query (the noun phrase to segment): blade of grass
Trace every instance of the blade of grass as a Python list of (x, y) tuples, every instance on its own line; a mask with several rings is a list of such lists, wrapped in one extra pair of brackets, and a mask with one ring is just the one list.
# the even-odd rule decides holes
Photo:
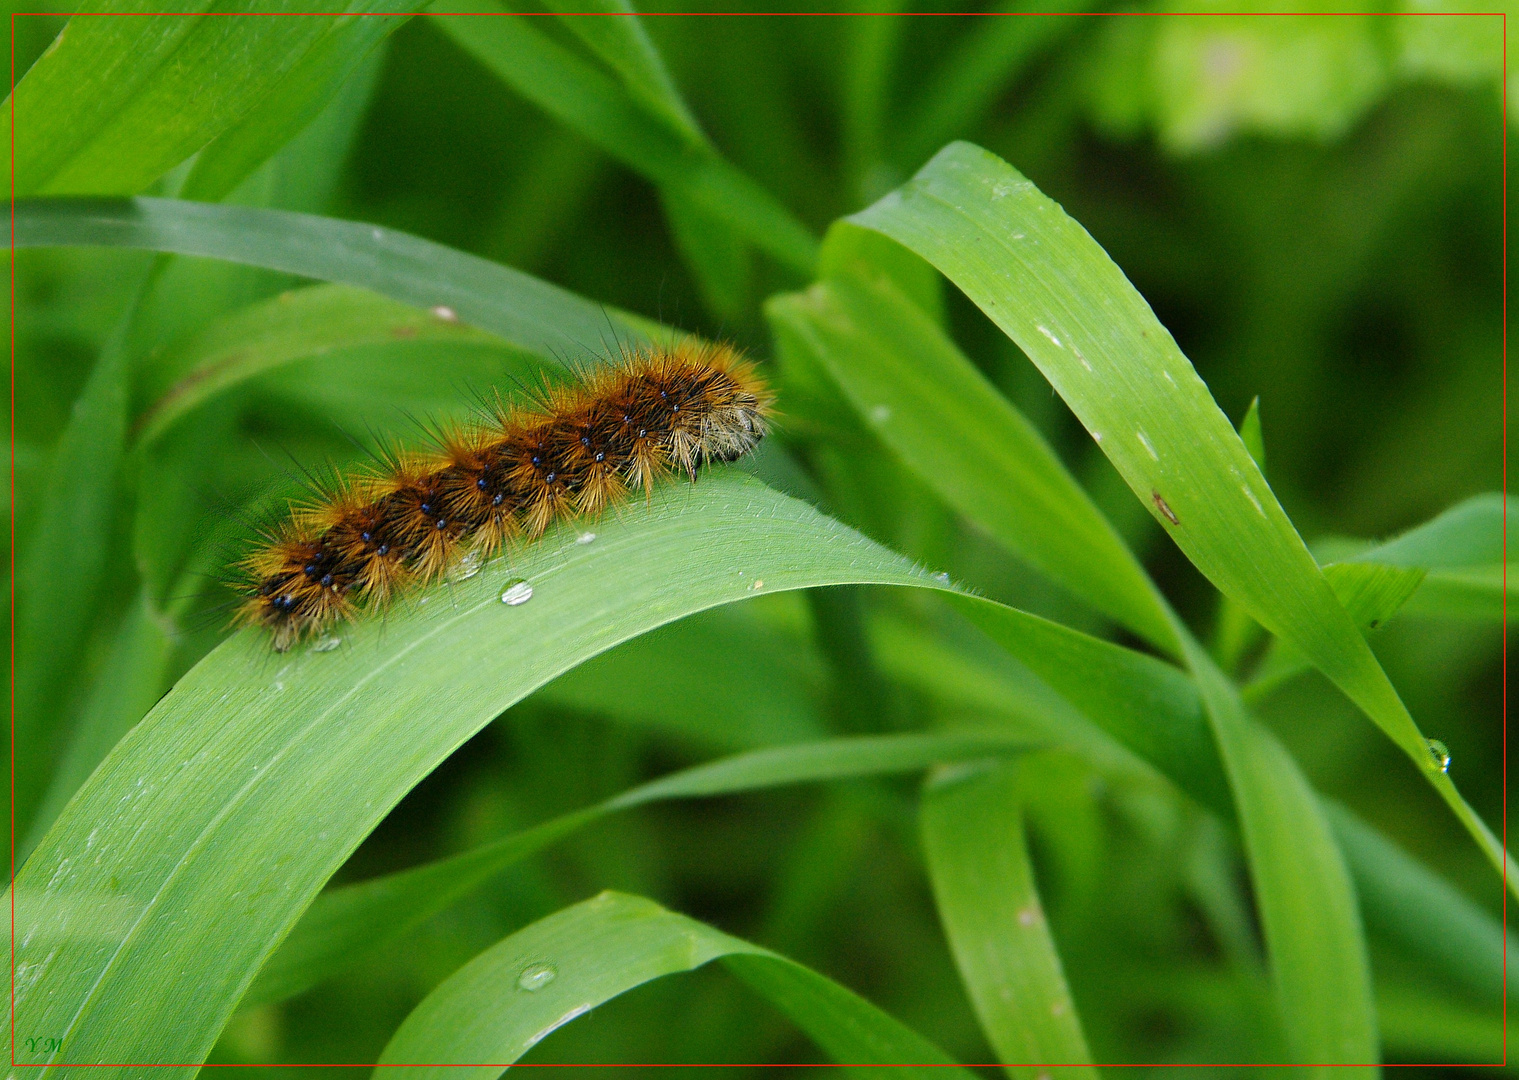
[[(786, 1014), (839, 1062), (896, 1066), (908, 1062), (925, 1063), (916, 1073), (969, 1080), (969, 1072), (943, 1069), (954, 1062), (943, 1051), (843, 987), (775, 953), (722, 933), (640, 897), (606, 892), (540, 920), (487, 949), (446, 979), (407, 1017), (382, 1053), (376, 1075), (387, 1075), (385, 1067), (412, 1065), (405, 1075), (496, 1077), (506, 1065), (468, 1068), (432, 1062), (514, 1062), (553, 1031), (600, 1004), (650, 980), (731, 957), (733, 972)], [(854, 1069), (872, 1075), (904, 1075), (903, 1068)]]
[(1143, 299), (1086, 231), (1007, 163), (971, 144), (955, 143), (945, 148), (906, 185), (850, 219), (883, 232), (932, 262), (964, 291), (1037, 365), (1098, 442), (1132, 489), (1193, 563), (1267, 629), (1293, 643), (1400, 747), (1456, 814), (1496, 868), (1505, 869), (1503, 847), (1431, 759), (1426, 741), (1210, 392)]
[(259, 9), (257, 3), (201, 1), (176, 14), (152, 14), (152, 5), (136, 3), (110, 11), (99, 10), (76, 13), (53, 46), (24, 77), (13, 93), (17, 128), (15, 172), (16, 194), (134, 194), (147, 186), (252, 111), (334, 28), (344, 4), (338, 0), (321, 0), (308, 6), (312, 16), (293, 18), (195, 17), (202, 11), (222, 16)]
[(238, 184), (310, 124), (337, 95), (367, 57), (412, 17), (396, 13), (414, 8), (407, 0), (367, 0), (360, 13), (356, 4), (349, 4), (353, 17), (337, 20), (294, 65), (261, 103), (234, 126), (222, 132), (198, 152), (195, 163), (178, 194), (183, 199), (216, 203), (234, 190)]
[(549, 39), (522, 18), (508, 13), (490, 0), (459, 0), (448, 5), (456, 14), (435, 16), (433, 21), (509, 86), (672, 195), (682, 198), (731, 227), (791, 270), (809, 274), (817, 257), (817, 242), (808, 229), (764, 189), (705, 144), (694, 144), (637, 104), (615, 81)]
[(464, 322), (485, 330), (559, 368), (566, 352), (605, 352), (617, 346), (609, 338), (636, 343), (648, 338), (653, 324), (585, 299), (529, 275), (408, 234), (360, 223), (297, 213), (170, 200), (140, 198), (127, 200), (30, 200), (16, 204), (17, 247), (100, 246), (136, 248), (221, 259), (367, 289), (416, 308), (446, 308)]
[[(589, 7), (556, 0), (548, 6), (560, 14), (560, 21), (617, 74), (629, 94), (643, 109), (662, 121), (677, 137), (709, 154), (717, 155), (677, 89), (663, 61), (631, 4), (624, 0), (600, 0)], [(704, 300), (712, 311), (725, 319), (736, 316), (747, 299), (749, 271), (748, 246), (728, 222), (715, 217), (679, 194), (662, 190), (661, 199), (667, 221), (680, 253), (696, 277)]]
[(568, 814), (452, 857), (321, 894), (263, 969), (241, 1004), (245, 1006), (291, 997), (401, 939), (430, 916), (445, 909), (509, 867), (605, 815), (663, 800), (710, 797), (798, 783), (824, 781), (919, 770), (942, 762), (1012, 753), (1035, 744), (1033, 740), (1019, 733), (871, 736), (777, 747), (721, 759), (660, 778), (594, 806)]
[(1423, 969), (1440, 974), (1451, 985), (1496, 1009), (1506, 988), (1508, 997), (1519, 1000), (1519, 971), (1510, 970), (1505, 963), (1505, 930), (1498, 920), (1339, 803), (1325, 799), (1326, 812), (1353, 873), (1369, 929), (1392, 941), (1404, 954), (1418, 961)]
[(1487, 492), (1463, 501), (1422, 525), (1346, 560), (1348, 566), (1363, 563), (1427, 569), (1423, 584), (1408, 600), (1407, 609), (1416, 613), (1494, 619), (1503, 617), (1505, 591), (1513, 598), (1514, 576), (1506, 571), (1505, 563), (1503, 495)]
[(661, 117), (671, 128), (694, 142), (705, 143), (705, 137), (686, 103), (681, 96), (662, 59), (629, 0), (592, 0), (588, 3), (565, 0), (549, 0), (548, 8), (559, 13), (561, 23), (616, 72), (629, 93), (646, 109)]
[(210, 399), (246, 381), (288, 363), (363, 345), (409, 343), (432, 340), (465, 343), (502, 352), (508, 359), (520, 356), (494, 335), (360, 289), (342, 285), (319, 285), (286, 292), (275, 298), (240, 309), (215, 322), (154, 365), (164, 370), (183, 372), (174, 385), (158, 396), (136, 421), (137, 445), (151, 444), (185, 416)]
[[(1154, 606), (1167, 618), (1198, 687), (1226, 772), (1252, 873), (1271, 959), (1273, 989), (1294, 1061), (1368, 1065), (1377, 1057), (1366, 953), (1349, 878), (1306, 780), (1277, 741), (1248, 717), (1235, 689), (1151, 585)], [(913, 182), (850, 220), (878, 229), (935, 264), (989, 311), (1027, 352), (1031, 347), (1012, 329), (1027, 330), (1063, 355), (1069, 346), (1077, 370), (1092, 378), (1089, 386), (1068, 370), (1061, 374), (1098, 404), (1071, 402), (1080, 417), (1084, 408), (1122, 415), (1129, 406), (1123, 377), (1106, 378), (1113, 341), (1165, 333), (1108, 258), (1073, 221), (1064, 232), (1047, 225), (1049, 203), (1005, 164), (973, 147), (956, 144), (939, 155)], [(899, 402), (904, 409), (922, 411), (914, 433), (921, 442), (942, 438), (950, 409), (966, 413), (961, 424), (995, 432), (1000, 426), (993, 406), (976, 399), (939, 404), (920, 395)], [(1012, 196), (1035, 205), (1008, 240), (989, 231), (983, 218), (1000, 223), (995, 204)], [(942, 172), (954, 193), (919, 194)], [(941, 491), (948, 483), (941, 471), (922, 471), (923, 480)], [(1010, 519), (998, 536), (1011, 546), (1022, 523)], [(1153, 512), (1171, 521), (1177, 514), (1156, 493)], [(1224, 421), (1227, 436), (1254, 469), (1232, 428)], [(1141, 429), (1134, 438), (1158, 461)], [(1047, 370), (1052, 382), (1070, 399), (1072, 391)], [(888, 428), (880, 434), (892, 446), (902, 440)], [(986, 172), (999, 178), (995, 188), (979, 183)], [(1008, 247), (1033, 237), (1027, 253)], [(1072, 340), (1070, 326), (1083, 327), (1082, 341)], [(1037, 660), (1016, 654), (1042, 676)], [(1101, 430), (1083, 416), (1100, 444)], [(1084, 691), (1055, 687), (1070, 696)], [(990, 498), (991, 481), (979, 498)]]
[[(39, 945), (26, 925), (17, 930), (16, 1022), (26, 1029), (58, 1032), (71, 1061), (197, 1062), (203, 1058), (258, 968), (338, 866), (403, 794), (462, 742), (509, 705), (587, 657), (686, 614), (769, 591), (833, 584), (870, 582), (945, 588), (922, 571), (808, 508), (731, 471), (716, 471), (694, 487), (672, 485), (599, 527), (596, 542), (582, 545), (564, 528), (463, 581), (399, 605), (386, 618), (343, 626), (339, 649), (274, 655), (258, 633), (237, 634), (200, 662), (111, 753), (62, 813), (20, 873), (16, 888), (47, 898), (114, 896), (130, 902), (136, 915), (130, 932), (120, 941)], [(530, 603), (513, 606), (499, 601), (508, 576), (524, 578), (534, 590)]]
[(1092, 1080), (1097, 1078), (1037, 891), (1024, 834), (1022, 798), (1016, 768), (963, 767), (941, 770), (925, 786), (920, 813), (923, 844), (938, 910), (960, 973), (978, 1017), (999, 1062), (1024, 1067), (1006, 1069), (1010, 1077), (1032, 1076), (1049, 1065), (1072, 1066), (1062, 1074)]
[(54, 451), (33, 530), (17, 552), (15, 649), (18, 659), (13, 687), (13, 775), (12, 820), (17, 833), (23, 836), (64, 745), (61, 721), (66, 692), (76, 677), (87, 637), (98, 611), (114, 527), (122, 502), (121, 480), (127, 432), (129, 361), (126, 337), (151, 278), (146, 272), (72, 409), (71, 417)]
[(859, 413), (908, 466), (935, 486), (946, 502), (1066, 588), (1156, 646), (1175, 653), (1175, 636), (1138, 562), (1036, 430), (1015, 408), (1008, 404), (931, 320), (887, 283), (836, 276), (803, 292), (771, 299), (766, 313), (807, 343)]

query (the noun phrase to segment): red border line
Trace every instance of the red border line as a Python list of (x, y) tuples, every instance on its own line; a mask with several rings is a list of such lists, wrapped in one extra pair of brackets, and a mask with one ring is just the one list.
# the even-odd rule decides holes
[[(1360, 15), (1447, 17), (1454, 15), (1499, 15), (1502, 19), (1501, 117), (1502, 129), (1502, 466), (1502, 844), (1505, 856), (1502, 871), (1502, 1062), (1099, 1062), (1089, 1065), (1064, 1062), (900, 1062), (882, 1066), (880, 1062), (388, 1062), (386, 1068), (488, 1068), (544, 1069), (849, 1068), (1197, 1068), (1507, 1068), (1508, 1062), (1508, 14), (1504, 11), (1311, 11), (1263, 11), (880, 12), (783, 11), (779, 12), (625, 12), (642, 18), (697, 17), (765, 18), (769, 17), (852, 18), (875, 14), (885, 17), (957, 18), (1058, 17), (1065, 14), (1086, 17), (1266, 17), (1270, 15), (1345, 17)], [(15, 21), (18, 17), (96, 15), (135, 17), (334, 17), (331, 11), (155, 11), (109, 12), (11, 11), (11, 455), (11, 695), (11, 883), (15, 882)], [(15, 1057), (15, 889), (7, 889), (11, 898), (11, 1068), (148, 1069), (378, 1068), (379, 1062), (16, 1062)], [(405, 17), (480, 15), (491, 18), (509, 14), (549, 18), (564, 15), (617, 15), (621, 12), (352, 12), (348, 14)]]

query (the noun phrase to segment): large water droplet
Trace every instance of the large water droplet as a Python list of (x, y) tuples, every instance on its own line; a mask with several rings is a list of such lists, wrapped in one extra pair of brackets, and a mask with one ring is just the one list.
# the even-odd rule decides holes
[(310, 651), (316, 653), (323, 653), (332, 651), (337, 649), (341, 644), (342, 638), (329, 635), (324, 635), (310, 646)]
[(1427, 739), (1426, 742), (1430, 757), (1432, 766), (1442, 773), (1447, 773), (1451, 758), (1450, 752), (1443, 742), (1433, 739)]
[(597, 536), (596, 532), (586, 531), (579, 534), (576, 539), (576, 543), (580, 545), (587, 545), (592, 543), (596, 540)]
[(557, 976), (557, 970), (551, 965), (544, 963), (536, 963), (528, 966), (519, 974), (517, 981), (518, 989), (529, 992), (537, 992), (554, 980)]
[(526, 580), (518, 578), (508, 582), (507, 587), (501, 594), (501, 601), (510, 606), (518, 606), (530, 600), (533, 594), (532, 586)]

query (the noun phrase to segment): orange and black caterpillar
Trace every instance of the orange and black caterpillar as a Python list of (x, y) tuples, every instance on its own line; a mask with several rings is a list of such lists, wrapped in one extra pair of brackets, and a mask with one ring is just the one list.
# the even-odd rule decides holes
[(751, 450), (764, 435), (774, 396), (748, 360), (728, 346), (686, 340), (672, 347), (652, 346), (626, 351), (620, 361), (569, 386), (545, 389), (523, 408), (497, 403), (485, 422), (440, 433), (432, 451), (385, 454), (382, 466), (340, 478), (300, 504), (239, 564), (246, 596), (235, 621), (269, 629), (277, 652), (366, 608), (378, 608), (401, 589), (437, 580), (457, 558), (484, 559), (514, 538), (536, 539), (555, 520), (598, 512), (639, 488), (649, 491), (657, 479), (676, 470), (694, 478), (700, 463), (732, 461)]

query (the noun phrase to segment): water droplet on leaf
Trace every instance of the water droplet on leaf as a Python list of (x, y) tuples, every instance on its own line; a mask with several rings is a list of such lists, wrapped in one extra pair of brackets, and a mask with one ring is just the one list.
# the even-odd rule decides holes
[(1427, 739), (1426, 742), (1430, 757), (1432, 766), (1442, 773), (1447, 773), (1451, 758), (1450, 752), (1443, 742), (1433, 739)]
[(323, 653), (332, 651), (338, 648), (341, 644), (342, 638), (329, 635), (324, 635), (311, 646), (310, 651), (316, 653)]
[(524, 968), (518, 977), (517, 982), (519, 989), (529, 992), (536, 992), (540, 990), (557, 977), (557, 971), (551, 964), (537, 963)]
[(501, 593), (501, 601), (510, 606), (518, 606), (530, 600), (533, 594), (532, 586), (526, 580), (518, 578), (508, 582), (507, 588)]

